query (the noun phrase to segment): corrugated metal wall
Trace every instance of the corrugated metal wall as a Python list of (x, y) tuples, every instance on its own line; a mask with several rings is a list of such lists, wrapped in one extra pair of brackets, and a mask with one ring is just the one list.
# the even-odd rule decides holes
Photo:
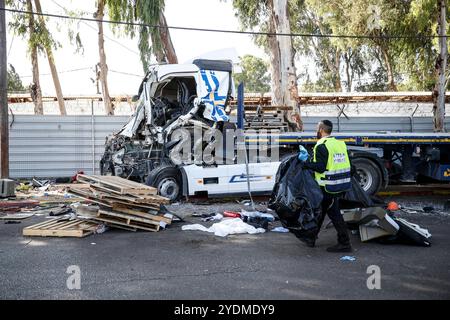
[[(15, 178), (48, 177), (66, 177), (74, 175), (78, 170), (83, 170), (86, 174), (99, 173), (99, 162), (102, 156), (105, 137), (112, 132), (117, 131), (124, 125), (128, 118), (127, 116), (55, 116), (17, 115), (10, 118), (10, 177)], [(330, 118), (335, 125), (335, 130), (340, 132), (359, 131), (393, 131), (412, 132), (412, 122), (416, 132), (432, 132), (432, 118), (414, 118), (413, 122), (407, 117), (385, 117), (381, 118), (365, 117), (359, 117), (348, 120), (344, 118)], [(322, 117), (310, 117), (303, 119), (306, 131), (314, 130), (317, 123)], [(450, 128), (450, 118), (446, 118), (446, 127)]]
[(60, 177), (73, 176), (79, 169), (88, 174), (92, 174), (95, 167), (95, 173), (99, 174), (99, 164), (104, 148), (105, 137), (109, 134), (120, 129), (129, 117), (123, 116), (116, 116), (112, 117), (104, 116), (57, 116), (47, 115), (43, 116), (17, 115), (14, 118), (10, 117), (10, 161), (10, 176), (14, 178), (45, 177)]

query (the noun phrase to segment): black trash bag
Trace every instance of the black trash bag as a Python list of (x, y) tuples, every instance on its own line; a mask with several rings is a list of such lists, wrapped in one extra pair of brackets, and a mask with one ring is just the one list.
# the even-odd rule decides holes
[(321, 213), (321, 204), (323, 197), (322, 191), (313, 176), (312, 171), (302, 168), (304, 167), (295, 154), (281, 163), (277, 173), (275, 183), (268, 206), (277, 213), (283, 225), (298, 237), (302, 237), (317, 230), (319, 217)]
[(345, 193), (339, 201), (340, 209), (346, 209), (365, 208), (379, 206), (379, 204), (375, 203), (371, 198), (362, 188), (359, 183), (359, 182), (355, 176), (352, 176), (351, 181), (351, 189)]

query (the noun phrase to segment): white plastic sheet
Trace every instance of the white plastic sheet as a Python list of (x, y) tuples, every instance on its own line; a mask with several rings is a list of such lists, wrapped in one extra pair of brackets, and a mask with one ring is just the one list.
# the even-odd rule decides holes
[(235, 218), (231, 219), (226, 219), (218, 223), (213, 224), (212, 226), (208, 228), (204, 226), (199, 224), (195, 224), (182, 226), (182, 231), (194, 230), (207, 232), (212, 233), (217, 236), (224, 237), (231, 234), (246, 234), (244, 233), (253, 234), (264, 233), (266, 229), (260, 228), (256, 228), (244, 222), (239, 218)]

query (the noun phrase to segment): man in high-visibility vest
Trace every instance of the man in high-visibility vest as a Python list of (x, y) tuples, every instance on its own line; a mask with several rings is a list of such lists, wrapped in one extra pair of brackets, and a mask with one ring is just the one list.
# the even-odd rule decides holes
[(338, 140), (331, 136), (333, 125), (331, 121), (327, 120), (321, 120), (317, 126), (317, 136), (318, 140), (314, 148), (314, 153), (312, 161), (301, 157), (301, 151), (298, 159), (304, 160), (304, 168), (308, 168), (314, 171), (316, 180), (323, 192), (322, 210), (317, 231), (309, 238), (305, 241), (308, 246), (313, 248), (326, 213), (331, 220), (337, 232), (338, 244), (326, 249), (330, 252), (351, 252), (352, 250), (348, 230), (339, 208), (339, 198), (347, 191), (351, 188), (351, 166), (345, 142)]

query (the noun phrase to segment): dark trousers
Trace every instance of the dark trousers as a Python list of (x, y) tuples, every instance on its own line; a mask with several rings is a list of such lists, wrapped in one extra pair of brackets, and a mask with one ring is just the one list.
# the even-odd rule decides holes
[(338, 243), (345, 245), (350, 245), (350, 240), (347, 227), (339, 208), (339, 196), (331, 194), (323, 190), (322, 189), (324, 197), (322, 203), (322, 212), (319, 218), (318, 222), (318, 226), (316, 234), (316, 238), (320, 230), (322, 225), (326, 214), (328, 215), (334, 226), (337, 232)]

